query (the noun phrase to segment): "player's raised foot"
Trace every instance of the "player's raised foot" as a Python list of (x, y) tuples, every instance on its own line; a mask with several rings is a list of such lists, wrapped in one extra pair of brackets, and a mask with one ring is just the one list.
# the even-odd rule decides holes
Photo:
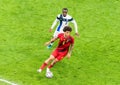
[(40, 73), (43, 71), (40, 69), (38, 69), (37, 72)]

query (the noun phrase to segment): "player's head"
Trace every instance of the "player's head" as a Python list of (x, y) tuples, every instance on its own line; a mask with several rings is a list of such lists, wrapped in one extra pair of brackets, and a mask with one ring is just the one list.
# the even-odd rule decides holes
[(68, 9), (67, 8), (63, 8), (62, 11), (63, 16), (65, 17), (67, 15), (68, 11)]
[(72, 31), (72, 28), (69, 26), (65, 26), (63, 30), (65, 35), (65, 36), (69, 36), (71, 31)]

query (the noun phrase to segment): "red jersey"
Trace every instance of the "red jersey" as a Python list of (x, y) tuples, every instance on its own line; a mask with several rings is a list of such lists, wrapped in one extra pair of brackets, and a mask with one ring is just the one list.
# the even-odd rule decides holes
[(60, 52), (67, 51), (69, 50), (69, 46), (72, 44), (74, 44), (74, 38), (71, 36), (70, 36), (66, 38), (64, 37), (64, 33), (59, 33), (61, 34), (58, 34), (59, 41), (58, 45), (56, 49)]
[(67, 38), (64, 37), (64, 33), (60, 33), (59, 35), (58, 33), (59, 42), (57, 47), (52, 53), (53, 56), (59, 61), (63, 59), (67, 54), (69, 49), (69, 46), (72, 44), (74, 44), (74, 38), (70, 36)]

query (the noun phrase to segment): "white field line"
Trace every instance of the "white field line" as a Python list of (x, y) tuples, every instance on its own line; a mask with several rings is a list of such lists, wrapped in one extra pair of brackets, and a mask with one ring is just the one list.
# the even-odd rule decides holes
[(3, 79), (0, 78), (0, 82), (1, 81), (8, 84), (13, 85), (18, 85), (7, 80)]

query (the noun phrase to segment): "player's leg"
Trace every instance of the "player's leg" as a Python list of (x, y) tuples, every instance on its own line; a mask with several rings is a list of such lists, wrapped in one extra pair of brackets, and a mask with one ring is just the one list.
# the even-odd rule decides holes
[(46, 72), (50, 72), (50, 68), (52, 68), (59, 60), (56, 58), (55, 58), (48, 67), (46, 71)]
[(54, 57), (53, 61), (51, 62), (47, 69), (49, 70), (49, 69), (53, 67), (54, 64), (58, 61), (60, 61), (56, 58), (60, 55), (57, 53), (59, 53), (57, 49), (53, 51), (52, 54)]
[(57, 51), (56, 50), (57, 54), (54, 60), (52, 61), (54, 62), (50, 62), (52, 63), (48, 66), (47, 70), (48, 68), (48, 70), (54, 66), (54, 64), (57, 64), (55, 63), (61, 60), (67, 55), (68, 51), (60, 52)]
[(59, 61), (56, 59), (54, 59), (48, 67), (46, 71), (46, 77), (49, 73), (50, 77), (50, 79), (53, 75), (54, 74), (50, 71), (50, 67), (51, 69), (55, 63)]
[(38, 70), (38, 72), (40, 72), (48, 65), (51, 60), (55, 59), (56, 58), (52, 55), (50, 55), (50, 57), (46, 60), (45, 61)]

